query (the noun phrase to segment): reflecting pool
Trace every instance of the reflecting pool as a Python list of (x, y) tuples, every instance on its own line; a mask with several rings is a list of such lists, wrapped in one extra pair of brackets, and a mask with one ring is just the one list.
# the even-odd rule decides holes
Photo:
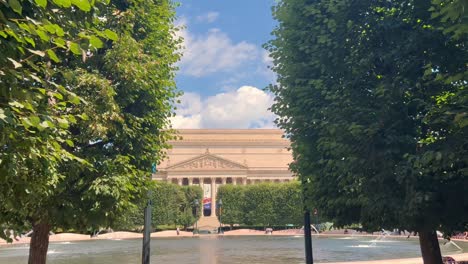
[[(153, 238), (151, 242), (151, 263), (178, 264), (194, 263), (213, 264), (265, 264), (304, 263), (304, 241), (302, 236), (294, 237), (268, 236), (228, 236), (224, 237), (210, 236), (203, 236), (191, 238)], [(406, 239), (396, 239), (392, 238), (378, 239), (367, 237), (350, 236), (348, 237), (313, 237), (313, 253), (315, 262), (328, 262), (387, 259), (415, 257), (421, 256), (418, 241), (414, 238)], [(141, 240), (92, 240), (94, 241), (50, 243), (48, 257), (48, 263), (53, 264), (116, 264), (141, 263)], [(0, 263), (19, 264), (27, 263), (28, 245), (16, 245), (7, 247), (0, 247)], [(463, 251), (450, 244), (440, 246), (444, 254), (453, 254), (468, 252), (468, 243), (457, 242)]]

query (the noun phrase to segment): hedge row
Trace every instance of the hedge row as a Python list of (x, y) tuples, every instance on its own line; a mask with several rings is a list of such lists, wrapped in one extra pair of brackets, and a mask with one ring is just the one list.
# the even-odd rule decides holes
[[(198, 186), (179, 186), (175, 184), (157, 181), (151, 191), (152, 211), (152, 224), (154, 229), (164, 225), (178, 225), (186, 227), (193, 225), (200, 215), (202, 210), (196, 210), (195, 209), (194, 201), (198, 199), (201, 208), (202, 194), (203, 196), (202, 189)], [(128, 214), (123, 215), (114, 223), (113, 228), (119, 230), (131, 230), (140, 229), (143, 225), (143, 214), (146, 201), (142, 201), (142, 203), (128, 212)], [(197, 211), (198, 215), (194, 214)]]
[(221, 198), (222, 202), (221, 218), (218, 211), (218, 216), (223, 224), (230, 224), (231, 226), (235, 224), (255, 226), (281, 226), (292, 225), (297, 226), (302, 225), (303, 217), (302, 195), (299, 182), (292, 182), (290, 183), (266, 183), (251, 185), (225, 185), (218, 188), (218, 202)]

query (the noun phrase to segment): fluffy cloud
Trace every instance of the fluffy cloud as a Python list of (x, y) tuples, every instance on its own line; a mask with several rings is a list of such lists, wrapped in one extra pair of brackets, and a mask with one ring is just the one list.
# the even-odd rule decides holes
[(211, 23), (215, 21), (219, 16), (219, 13), (217, 12), (209, 12), (202, 15), (196, 17), (196, 21), (202, 23)]
[(181, 74), (198, 77), (204, 76), (218, 72), (225, 72), (237, 69), (249, 62), (253, 62), (257, 60), (261, 60), (261, 49), (255, 45), (244, 41), (235, 43), (230, 39), (228, 35), (216, 28), (210, 29), (206, 34), (193, 34), (187, 30), (187, 18), (181, 18), (177, 24), (184, 26), (182, 30), (178, 31), (178, 36), (183, 37), (183, 55), (179, 65)]
[(171, 119), (174, 128), (270, 128), (274, 127), (273, 121), (276, 116), (268, 110), (273, 102), (273, 96), (257, 88), (250, 86), (243, 86), (233, 92), (220, 93), (202, 100), (199, 95), (192, 93), (186, 93), (181, 99), (181, 103), (176, 111), (177, 116)]

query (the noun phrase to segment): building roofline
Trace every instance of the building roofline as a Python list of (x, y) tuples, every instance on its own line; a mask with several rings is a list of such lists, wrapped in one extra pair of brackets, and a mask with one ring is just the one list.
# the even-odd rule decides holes
[(174, 129), (180, 134), (279, 134), (283, 135), (284, 131), (280, 129)]

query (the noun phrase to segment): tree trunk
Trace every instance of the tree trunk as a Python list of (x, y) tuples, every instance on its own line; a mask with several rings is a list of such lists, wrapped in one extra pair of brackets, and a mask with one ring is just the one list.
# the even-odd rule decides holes
[(33, 223), (33, 233), (31, 238), (28, 264), (45, 264), (46, 262), (49, 240), (50, 225), (45, 223)]
[(443, 264), (442, 259), (439, 243), (436, 232), (434, 231), (429, 231), (425, 230), (427, 231), (419, 231), (419, 237), (420, 245), (423, 261), (424, 264)]

